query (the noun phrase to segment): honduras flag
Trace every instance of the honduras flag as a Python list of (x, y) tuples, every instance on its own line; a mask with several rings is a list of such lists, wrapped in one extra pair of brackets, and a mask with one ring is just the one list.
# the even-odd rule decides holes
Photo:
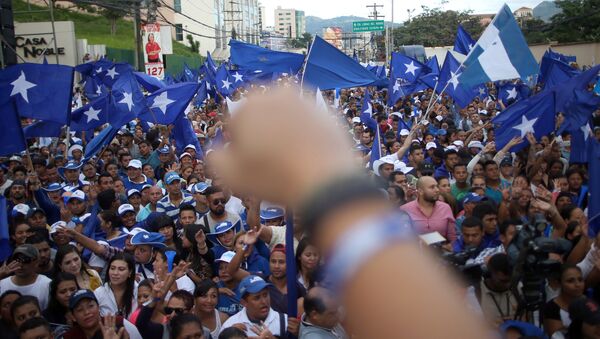
[(192, 126), (191, 122), (183, 114), (174, 122), (174, 127), (172, 133), (173, 139), (175, 140), (176, 144), (177, 153), (179, 154), (183, 153), (185, 147), (190, 144), (194, 145), (196, 148), (196, 154), (198, 159), (203, 159), (203, 152), (200, 144)]
[(25, 63), (8, 67), (0, 71), (0, 93), (2, 97), (0, 103), (7, 104), (3, 99), (8, 99), (15, 104), (14, 108), (20, 116), (40, 120), (68, 124), (71, 108), (74, 68), (70, 66), (51, 64), (46, 65), (42, 64)]
[(90, 76), (85, 79), (85, 80), (83, 84), (83, 88), (85, 96), (89, 99), (92, 100), (97, 98), (102, 95), (107, 93), (108, 92), (106, 88), (102, 83), (97, 81), (96, 78)]
[(391, 58), (391, 65), (392, 73), (395, 78), (403, 79), (411, 83), (415, 83), (416, 81), (422, 73), (425, 74), (431, 71), (427, 66), (416, 60), (405, 55), (393, 51)]
[(468, 32), (459, 24), (453, 50), (459, 53), (464, 55), (468, 55), (471, 50), (475, 45), (476, 42), (472, 39)]
[[(110, 123), (110, 120), (119, 120), (113, 107), (111, 110), (109, 99), (109, 95), (106, 94), (98, 98), (92, 102), (78, 109), (72, 113), (71, 123), (70, 126), (72, 131), (85, 131), (92, 130), (103, 125), (103, 124)], [(112, 117), (109, 115), (115, 115)]]
[(505, 4), (485, 30), (475, 46), (468, 55), (464, 63), (465, 68), (458, 80), (469, 88), (485, 82), (518, 78), (525, 80), (530, 76), (538, 73), (539, 68), (509, 7)]
[(38, 121), (24, 128), (23, 131), (25, 138), (48, 137), (59, 137), (62, 130), (63, 124), (49, 121)]
[(112, 87), (112, 92), (113, 102), (117, 112), (114, 117), (110, 117), (110, 123), (115, 126), (119, 127), (136, 118), (140, 114), (148, 109), (146, 100), (133, 73), (130, 72), (123, 75), (116, 80)]
[(0, 196), (0, 261), (7, 261), (12, 254), (12, 250), (10, 242), (9, 231), (9, 226), (7, 208), (6, 198), (4, 196)]
[(216, 79), (216, 86), (217, 90), (222, 96), (227, 97), (234, 93), (235, 89), (235, 80), (230, 75), (227, 69), (225, 64), (221, 64), (217, 71), (215, 81)]
[(498, 98), (504, 103), (505, 107), (523, 98), (517, 87), (517, 85), (509, 82), (503, 84), (498, 87)]
[(0, 90), (0, 113), (2, 116), (2, 122), (0, 125), (0, 156), (9, 155), (26, 150), (26, 143), (23, 131), (21, 125), (21, 121), (16, 109), (16, 104), (7, 98), (10, 92), (6, 91), (4, 93)]
[(193, 98), (197, 92), (199, 85), (198, 83), (181, 83), (172, 85), (158, 91), (147, 97), (148, 109), (139, 115), (139, 119), (158, 124), (168, 125), (174, 123), (186, 109), (189, 103)]
[(459, 69), (460, 65), (453, 55), (448, 50), (440, 73), (437, 93), (441, 93), (442, 89), (446, 88), (445, 92), (462, 108), (466, 107), (478, 93), (475, 89), (467, 86), (460, 81), (462, 74)]
[(588, 152), (587, 147), (589, 138), (594, 136), (588, 122), (586, 124), (571, 132), (571, 146), (570, 150), (569, 163), (588, 163)]

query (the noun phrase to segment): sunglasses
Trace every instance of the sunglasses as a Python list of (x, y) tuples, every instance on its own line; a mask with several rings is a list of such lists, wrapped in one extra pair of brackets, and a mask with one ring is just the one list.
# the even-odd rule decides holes
[(216, 206), (222, 204), (220, 205), (225, 205), (226, 202), (225, 199), (218, 199), (212, 202), (212, 204)]
[(21, 256), (17, 256), (19, 257), (15, 257), (14, 260), (20, 263), (24, 264), (28, 264), (32, 262), (33, 260), (32, 258)]
[(183, 308), (178, 308), (164, 307), (164, 313), (167, 315), (169, 315), (173, 313), (174, 312), (178, 315), (183, 314), (186, 310)]

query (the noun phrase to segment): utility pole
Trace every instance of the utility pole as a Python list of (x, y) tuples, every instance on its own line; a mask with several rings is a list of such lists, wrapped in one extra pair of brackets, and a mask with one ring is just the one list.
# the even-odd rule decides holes
[(147, 17), (147, 22), (150, 23), (155, 23), (157, 20), (157, 6), (158, 8), (157, 0), (149, 0), (148, 4)]
[[(390, 44), (390, 53), (394, 51), (394, 38), (393, 34), (394, 24), (394, 0), (391, 0), (391, 25)], [(390, 57), (391, 59), (391, 56)]]
[(134, 28), (135, 50), (135, 61), (134, 66), (136, 70), (140, 71), (144, 65), (143, 59), (142, 48), (141, 24), (140, 4), (141, 0), (137, 0), (134, 4)]
[[(384, 5), (378, 5), (377, 3), (373, 3), (373, 5), (366, 5), (367, 8), (372, 8), (372, 11), (368, 18), (372, 18), (373, 20), (377, 20), (381, 18), (383, 18), (386, 16), (379, 14), (379, 13), (377, 9), (382, 7), (383, 9)], [(386, 28), (385, 41), (386, 48), (385, 55), (384, 61), (387, 68), (389, 50), (388, 52), (388, 48), (389, 47), (388, 40), (389, 36), (389, 32)], [(375, 46), (377, 46), (376, 40), (375, 42)]]
[[(238, 5), (241, 3), (231, 0), (227, 2), (230, 4), (230, 5), (228, 10), (224, 10), (225, 13), (227, 13), (224, 20), (225, 24), (226, 36), (227, 34), (227, 22), (231, 23), (229, 30), (232, 39), (236, 39), (243, 40), (243, 32), (241, 23), (238, 26), (236, 30), (236, 22), (242, 22), (243, 20), (236, 16), (242, 12), (239, 8), (234, 11), (234, 5)], [(235, 32), (237, 36), (234, 36), (233, 32)], [(229, 16), (229, 19), (226, 17)]]

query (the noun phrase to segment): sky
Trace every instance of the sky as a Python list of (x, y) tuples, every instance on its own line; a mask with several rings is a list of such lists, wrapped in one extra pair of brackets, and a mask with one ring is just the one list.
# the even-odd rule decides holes
[[(325, 19), (341, 16), (352, 15), (366, 17), (371, 14), (372, 8), (367, 8), (366, 5), (371, 5), (375, 2), (379, 5), (384, 5), (384, 8), (377, 8), (379, 13), (385, 15), (385, 21), (391, 21), (392, 17), (392, 0), (359, 1), (353, 0), (259, 0), (259, 4), (266, 7), (266, 16), (267, 26), (272, 26), (274, 22), (274, 11), (277, 6), (284, 8), (291, 8), (304, 11), (306, 16), (316, 16)], [(505, 2), (513, 11), (523, 6), (534, 8), (538, 4), (543, 0), (481, 0), (477, 1), (469, 0), (448, 0), (443, 6), (440, 0), (422, 0), (413, 2), (404, 0), (396, 0), (394, 3), (394, 22), (405, 22), (408, 18), (408, 12), (411, 11), (412, 18), (422, 12), (421, 6), (426, 6), (431, 8), (440, 7), (447, 10), (451, 9), (456, 10), (473, 10), (475, 14), (484, 13), (496, 13)]]

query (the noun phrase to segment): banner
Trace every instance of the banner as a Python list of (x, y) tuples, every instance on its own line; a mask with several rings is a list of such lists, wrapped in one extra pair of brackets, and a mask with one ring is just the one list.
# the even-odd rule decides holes
[(144, 55), (144, 61), (146, 74), (150, 75), (162, 80), (164, 77), (164, 67), (162, 55), (160, 25), (157, 23), (148, 24), (142, 25), (142, 40)]

